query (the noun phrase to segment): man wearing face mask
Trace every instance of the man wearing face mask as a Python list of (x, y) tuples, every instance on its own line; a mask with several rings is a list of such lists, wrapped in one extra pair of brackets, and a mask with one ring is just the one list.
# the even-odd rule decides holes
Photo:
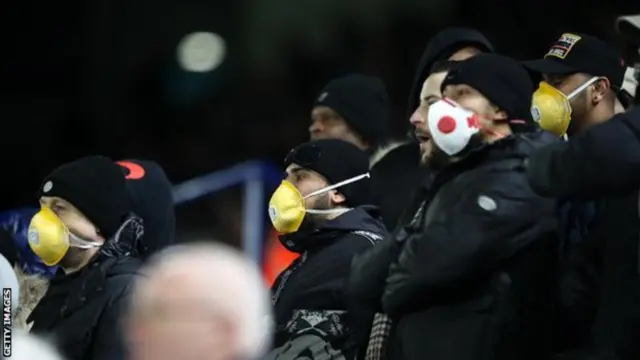
[(541, 127), (560, 136), (567, 134), (569, 137), (581, 132), (589, 126), (609, 120), (615, 113), (617, 94), (622, 88), (626, 68), (620, 54), (598, 38), (584, 34), (564, 33), (552, 46), (543, 59), (525, 62), (526, 67), (542, 75), (544, 80), (534, 95), (532, 114), (535, 120), (539, 122)]
[(274, 307), (276, 327), (275, 348), (268, 359), (288, 360), (307, 355), (313, 359), (329, 356), (333, 359), (353, 358), (355, 351), (355, 341), (353, 337), (361, 323), (351, 318), (347, 310), (344, 288), (353, 255), (371, 247), (387, 234), (379, 219), (376, 208), (368, 205), (371, 201), (368, 185), (368, 159), (365, 153), (352, 144), (337, 139), (325, 139), (302, 144), (291, 151), (285, 160), (286, 178), (272, 196), (269, 208), (269, 214), (275, 229), (281, 233), (280, 240), (287, 249), (301, 255), (288, 268), (279, 275), (272, 287), (272, 299)]
[[(384, 291), (381, 295), (382, 309), (393, 319), (394, 325), (389, 341), (386, 359), (470, 360), (481, 359), (546, 359), (550, 353), (553, 297), (556, 222), (554, 214), (555, 202), (536, 195), (528, 185), (523, 163), (534, 149), (559, 139), (536, 129), (530, 114), (531, 98), (534, 89), (526, 70), (514, 60), (500, 55), (481, 54), (454, 65), (444, 79), (441, 88), (444, 98), (430, 105), (427, 115), (427, 130), (421, 130), (420, 137), (434, 142), (432, 150), (424, 153), (423, 161), (438, 172), (411, 221), (377, 246), (365, 252), (359, 261), (390, 263)], [(370, 277), (386, 276), (384, 272), (373, 270)]]
[[(415, 190), (429, 182), (430, 176), (428, 170), (420, 166), (420, 152), (419, 147), (415, 139), (408, 137), (401, 141), (392, 143), (379, 150), (372, 158), (371, 172), (372, 176), (372, 186), (374, 190), (375, 204), (379, 206), (386, 227), (390, 230), (394, 229), (405, 220), (400, 218), (412, 200)], [(485, 36), (476, 29), (460, 27), (451, 27), (438, 32), (429, 42), (423, 53), (416, 70), (409, 95), (407, 118), (404, 121), (412, 116), (420, 105), (420, 94), (424, 81), (430, 73), (434, 64), (449, 60), (460, 61), (482, 53), (493, 52), (493, 46)]]
[[(389, 318), (381, 312), (381, 299), (384, 289), (389, 266), (398, 257), (398, 250), (395, 241), (385, 241), (365, 253), (356, 255), (352, 264), (348, 288), (348, 294), (353, 303), (352, 307), (362, 313), (376, 314), (369, 337), (360, 345), (361, 356), (358, 358), (373, 359), (385, 359), (384, 355), (391, 329), (393, 325)], [(429, 106), (442, 99), (441, 86), (450, 68), (457, 61), (443, 60), (435, 63), (420, 90), (420, 104), (410, 118), (410, 123), (415, 129), (415, 137), (420, 141), (421, 165), (425, 165), (433, 150), (433, 143), (430, 139), (428, 127), (428, 116)], [(404, 212), (408, 216), (413, 216), (422, 204), (428, 186), (422, 186), (414, 196), (414, 201), (409, 203)]]
[[(620, 55), (600, 40), (587, 36), (587, 49), (583, 55), (586, 59), (600, 59), (600, 63), (607, 63), (611, 80), (601, 80), (597, 77), (590, 77), (601, 83), (599, 91), (595, 83), (589, 86), (580, 86), (575, 90), (582, 90), (581, 96), (591, 99), (590, 103), (597, 104), (591, 108), (599, 107), (607, 110), (591, 111), (580, 107), (586, 103), (581, 100), (577, 104), (569, 103), (563, 95), (550, 86), (543, 83), (534, 96), (533, 114), (540, 114), (540, 126), (561, 136), (566, 129), (581, 128), (585, 131), (570, 134), (575, 136), (567, 143), (557, 144), (537, 152), (529, 162), (529, 172), (532, 185), (539, 193), (556, 197), (575, 197), (590, 198), (613, 193), (624, 193), (635, 189), (640, 181), (640, 171), (637, 171), (640, 163), (635, 147), (638, 143), (637, 134), (640, 113), (636, 108), (623, 115), (619, 109), (617, 114), (611, 106), (611, 100), (617, 85), (622, 86), (625, 74), (629, 72), (620, 62)], [(547, 55), (546, 63), (562, 62), (570, 58), (571, 52), (563, 60)], [(602, 91), (606, 93), (609, 100), (607, 104), (596, 100), (604, 98)], [(584, 78), (590, 76), (583, 74), (573, 74), (568, 79), (580, 76)], [(580, 51), (582, 37), (575, 45)], [(538, 62), (532, 67), (540, 69), (542, 65)], [(605, 74), (600, 72), (593, 70), (593, 74)], [(574, 113), (590, 115), (580, 117)], [(564, 91), (577, 92), (574, 90), (568, 89)], [(571, 112), (576, 106), (579, 110)], [(569, 126), (575, 122), (580, 125)]]
[[(563, 223), (563, 265), (560, 280), (558, 309), (564, 336), (558, 347), (558, 359), (640, 359), (640, 347), (637, 341), (640, 330), (640, 299), (638, 245), (640, 230), (638, 207), (639, 168), (640, 160), (638, 145), (640, 111), (636, 108), (614, 116), (612, 109), (600, 113), (602, 117), (587, 125), (582, 132), (570, 137), (569, 141), (542, 149), (531, 157), (528, 168), (529, 177), (532, 187), (541, 194), (569, 200), (564, 203), (561, 219)], [(595, 103), (599, 90), (594, 88), (585, 95)], [(617, 73), (624, 73), (624, 68), (620, 68)]]
[(143, 234), (142, 223), (139, 218), (129, 212), (125, 175), (121, 167), (106, 157), (94, 156), (83, 158), (61, 166), (46, 176), (39, 190), (40, 211), (32, 218), (28, 232), (29, 245), (47, 266), (60, 265), (65, 273), (56, 275), (50, 282), (49, 288), (27, 320), (33, 323), (32, 332), (53, 335), (56, 345), (68, 360), (122, 360), (125, 356), (120, 321), (127, 304), (127, 296), (140, 263), (136, 256), (145, 250), (140, 241)]

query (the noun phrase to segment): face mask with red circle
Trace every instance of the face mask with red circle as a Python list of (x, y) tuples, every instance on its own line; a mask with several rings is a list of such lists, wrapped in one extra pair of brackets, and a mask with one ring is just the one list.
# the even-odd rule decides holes
[(491, 130), (482, 128), (479, 115), (462, 107), (451, 99), (444, 98), (431, 105), (429, 109), (427, 122), (432, 139), (437, 147), (450, 156), (458, 154), (464, 150), (468, 146), (471, 141), (473, 136), (481, 131), (504, 137), (504, 135)]

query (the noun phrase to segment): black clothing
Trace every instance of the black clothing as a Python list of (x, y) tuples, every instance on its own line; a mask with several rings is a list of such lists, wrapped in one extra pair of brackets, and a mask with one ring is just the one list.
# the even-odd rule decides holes
[(637, 341), (640, 336), (640, 284), (638, 253), (639, 255), (638, 237), (640, 233), (640, 223), (638, 219), (638, 190), (625, 195), (596, 199), (596, 214), (587, 237), (578, 242), (574, 242), (568, 247), (560, 275), (558, 321), (563, 327), (556, 345), (559, 353), (555, 359), (560, 360), (586, 360), (595, 359), (628, 360), (640, 358), (640, 346)]
[(344, 290), (353, 256), (371, 247), (385, 236), (386, 232), (381, 222), (377, 220), (377, 210), (369, 207), (360, 207), (349, 211), (332, 220), (326, 222), (318, 229), (305, 233), (295, 233), (280, 237), (287, 248), (297, 248), (302, 255), (279, 275), (272, 287), (276, 326), (275, 349), (270, 358), (282, 360), (295, 359), (297, 354), (286, 353), (286, 348), (295, 348), (297, 342), (309, 342), (304, 348), (312, 348), (319, 345), (331, 353), (340, 353), (347, 358), (352, 358), (355, 352), (354, 328), (370, 325), (355, 323), (347, 311), (347, 301), (344, 294)]
[(511, 124), (515, 120), (533, 125), (533, 121), (531, 113), (531, 99), (535, 89), (530, 77), (524, 67), (514, 59), (498, 54), (480, 54), (456, 64), (450, 69), (440, 88), (443, 90), (450, 85), (464, 84), (476, 89), (495, 105), (506, 112)]
[(382, 309), (393, 318), (395, 324), (387, 351), (387, 358), (396, 360), (413, 359), (447, 360), (482, 359), (544, 359), (550, 354), (552, 345), (551, 324), (555, 283), (555, 261), (557, 257), (555, 202), (538, 196), (529, 187), (522, 164), (533, 149), (558, 139), (546, 133), (537, 132), (532, 134), (518, 134), (485, 146), (437, 174), (430, 187), (422, 193), (422, 204), (409, 224), (398, 229), (380, 244), (354, 259), (351, 278), (352, 293), (368, 306), (381, 297)]
[(594, 204), (593, 218), (588, 224), (588, 232), (580, 231), (584, 235), (568, 244), (560, 279), (559, 308), (562, 322), (567, 329), (563, 333), (575, 335), (558, 344), (558, 350), (563, 352), (556, 359), (610, 359), (623, 360), (640, 358), (640, 344), (637, 340), (640, 336), (640, 269), (638, 240), (640, 232), (639, 208), (640, 162), (640, 135), (638, 121), (640, 109), (633, 109), (629, 113), (617, 115), (606, 122), (592, 127), (566, 142), (544, 148), (535, 153), (529, 160), (528, 173), (532, 187), (541, 194), (562, 198), (568, 198), (573, 207)]
[(420, 184), (428, 181), (430, 171), (420, 165), (420, 151), (419, 146), (416, 142), (410, 140), (398, 145), (389, 151), (373, 165), (370, 171), (371, 177), (371, 185), (375, 203), (379, 208), (385, 227), (390, 230), (395, 229), (402, 214)]
[(551, 47), (543, 59), (524, 62), (525, 67), (542, 74), (567, 75), (577, 73), (584, 73), (594, 76), (600, 76), (608, 78), (613, 89), (618, 90), (622, 88), (626, 68), (621, 54), (613, 47), (606, 42), (586, 34), (579, 34), (563, 33)]
[[(418, 188), (422, 185), (428, 184), (431, 178), (430, 171), (420, 165), (420, 152), (418, 143), (406, 138), (402, 143), (390, 150), (383, 150), (387, 153), (371, 166), (372, 187), (375, 200), (374, 204), (379, 207), (386, 228), (390, 230), (395, 229), (401, 216)], [(419, 98), (422, 86), (435, 62), (448, 58), (463, 47), (471, 46), (486, 52), (493, 52), (493, 46), (480, 32), (474, 29), (459, 27), (453, 27), (442, 30), (430, 40), (418, 64), (414, 77), (409, 97), (406, 117), (403, 121), (407, 122), (419, 104)]]
[(52, 335), (55, 344), (67, 360), (121, 360), (125, 358), (125, 351), (123, 339), (124, 334), (121, 325), (122, 317), (128, 306), (128, 296), (139, 265), (139, 260), (128, 257), (120, 258), (104, 258), (93, 263), (77, 273), (66, 275), (62, 274), (52, 279), (47, 292), (30, 315), (28, 321), (33, 323), (32, 332), (46, 336)]
[(327, 106), (340, 115), (351, 128), (373, 147), (376, 147), (386, 140), (388, 133), (388, 123), (390, 107), (386, 87), (382, 80), (376, 77), (359, 74), (350, 74), (331, 80), (322, 90), (315, 102), (314, 106)]
[[(337, 139), (320, 139), (301, 144), (290, 151), (284, 161), (285, 168), (294, 163), (303, 168), (315, 171), (325, 177), (330, 184), (335, 184), (365, 174), (369, 172), (369, 161), (366, 153), (356, 146), (348, 142)], [(340, 187), (336, 190), (343, 194), (349, 207), (354, 207), (369, 204), (371, 198), (369, 178), (365, 178)]]
[(474, 47), (484, 52), (494, 52), (493, 45), (487, 40), (485, 36), (475, 29), (459, 27), (451, 27), (443, 30), (436, 34), (429, 42), (421, 58), (412, 83), (408, 105), (407, 120), (419, 104), (419, 95), (425, 80), (428, 76), (432, 67), (437, 61), (447, 59), (456, 52), (468, 46)]
[(144, 168), (141, 178), (137, 176), (131, 177), (127, 175), (126, 184), (132, 210), (136, 214), (141, 217), (144, 222), (144, 232), (143, 241), (146, 246), (146, 252), (142, 256), (146, 258), (165, 247), (174, 243), (176, 222), (172, 190), (172, 185), (161, 166), (155, 162), (146, 160), (125, 160), (125, 162), (134, 163)]
[(594, 126), (565, 142), (559, 143), (540, 149), (532, 155), (528, 162), (528, 174), (531, 185), (535, 191), (543, 195), (564, 198), (591, 198), (608, 195), (621, 195), (637, 189), (640, 183), (640, 108), (635, 108), (626, 113), (617, 115), (605, 122)]
[(99, 156), (89, 156), (62, 165), (51, 172), (44, 180), (38, 192), (38, 198), (45, 196), (57, 196), (72, 204), (98, 228), (102, 236), (106, 238), (113, 236), (130, 210), (126, 192), (125, 180), (120, 166), (107, 157)]
[(107, 240), (91, 263), (75, 273), (67, 274), (60, 272), (50, 282), (47, 292), (32, 312), (27, 321), (34, 323), (30, 331), (46, 336), (52, 336), (56, 346), (67, 360), (119, 360), (126, 359), (124, 340), (124, 332), (121, 322), (129, 304), (129, 296), (141, 262), (136, 258), (142, 233), (141, 220), (130, 216), (117, 232), (117, 237)]

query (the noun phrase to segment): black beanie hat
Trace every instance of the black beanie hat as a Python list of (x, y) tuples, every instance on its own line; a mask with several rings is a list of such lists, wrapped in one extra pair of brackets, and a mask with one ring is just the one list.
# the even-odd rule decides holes
[[(351, 143), (335, 139), (321, 139), (302, 144), (291, 150), (285, 159), (285, 167), (294, 163), (306, 169), (313, 170), (324, 176), (331, 185), (369, 172), (369, 161), (366, 153)], [(352, 207), (371, 204), (370, 183), (368, 177), (335, 189), (345, 196), (347, 204)]]
[(447, 85), (465, 84), (474, 88), (480, 92), (494, 104), (506, 112), (511, 124), (517, 124), (514, 120), (524, 121), (528, 125), (534, 125), (530, 110), (532, 98), (535, 88), (527, 71), (520, 63), (513, 59), (502, 55), (494, 54), (480, 54), (454, 65), (442, 83), (441, 89), (444, 90)]
[(72, 204), (98, 228), (102, 236), (107, 237), (114, 236), (127, 214), (129, 207), (124, 173), (122, 168), (107, 157), (99, 156), (90, 156), (62, 165), (46, 176), (38, 193), (38, 198), (45, 196), (53, 196), (62, 198)]
[(494, 52), (494, 48), (490, 41), (480, 32), (476, 29), (463, 27), (450, 27), (442, 30), (435, 35), (429, 42), (420, 60), (415, 73), (410, 94), (408, 108), (407, 119), (413, 114), (420, 101), (419, 97), (422, 86), (432, 69), (435, 63), (448, 59), (456, 52), (466, 47), (474, 47), (481, 51), (490, 53)]
[(352, 129), (360, 135), (366, 141), (374, 147), (382, 143), (387, 135), (389, 108), (389, 101), (385, 85), (380, 78), (358, 74), (351, 74), (334, 79), (325, 86), (316, 100), (314, 106), (327, 106), (339, 114)]

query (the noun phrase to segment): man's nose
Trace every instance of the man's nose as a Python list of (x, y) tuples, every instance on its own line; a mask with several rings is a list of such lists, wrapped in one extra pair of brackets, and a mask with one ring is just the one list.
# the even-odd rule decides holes
[(409, 120), (410, 124), (417, 126), (425, 124), (426, 122), (425, 118), (418, 109), (416, 109), (411, 116)]
[(309, 127), (309, 129), (308, 130), (311, 136), (316, 135), (318, 135), (323, 132), (323, 128), (319, 122), (315, 121), (313, 121)]

